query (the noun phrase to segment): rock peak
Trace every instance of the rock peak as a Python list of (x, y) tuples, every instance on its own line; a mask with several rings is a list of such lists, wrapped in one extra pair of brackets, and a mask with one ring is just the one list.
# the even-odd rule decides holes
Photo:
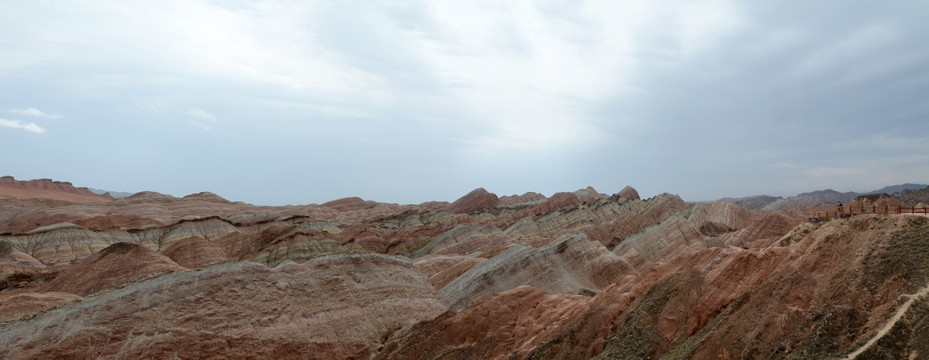
[(152, 191), (141, 191), (119, 200), (134, 201), (172, 201), (177, 199), (173, 196)]
[(201, 192), (184, 196), (183, 199), (194, 200), (199, 200), (204, 201), (215, 202), (228, 203), (228, 200), (220, 196), (210, 192)]
[(586, 204), (594, 202), (605, 196), (600, 193), (590, 186), (589, 186), (584, 189), (580, 189), (574, 192), (574, 194), (580, 202)]
[(171, 259), (142, 245), (124, 242), (117, 242), (84, 259), (79, 262), (67, 272), (46, 285), (45, 291), (63, 291), (84, 296), (106, 289), (129, 283), (150, 275), (166, 272), (186, 270)]
[(619, 196), (627, 200), (639, 200), (640, 196), (636, 190), (632, 187), (628, 185), (627, 184), (618, 194)]
[(321, 205), (338, 211), (343, 211), (358, 210), (372, 207), (377, 205), (377, 203), (373, 201), (367, 201), (359, 197), (347, 197), (327, 202)]
[(450, 204), (446, 211), (453, 213), (466, 213), (478, 210), (486, 209), (495, 207), (499, 201), (497, 195), (489, 192), (483, 188), (477, 188)]

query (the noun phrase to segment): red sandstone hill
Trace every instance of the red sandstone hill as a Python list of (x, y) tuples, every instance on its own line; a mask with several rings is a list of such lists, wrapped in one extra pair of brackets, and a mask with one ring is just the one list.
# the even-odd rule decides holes
[[(804, 235), (794, 235), (782, 246), (771, 246), (761, 250), (734, 248), (711, 248), (682, 254), (637, 276), (626, 276), (592, 298), (547, 293), (530, 287), (517, 287), (461, 310), (450, 311), (437, 318), (393, 334), (378, 358), (389, 359), (404, 358), (455, 359), (478, 358), (719, 358), (835, 358), (861, 348), (890, 324), (887, 339), (869, 347), (862, 358), (923, 358), (929, 327), (929, 298), (906, 295), (927, 292), (929, 256), (929, 218), (916, 215), (887, 216), (872, 215), (831, 222)], [(893, 315), (902, 308), (903, 316), (897, 320)], [(905, 309), (901, 306), (911, 299), (916, 301)]]
[(185, 269), (167, 257), (137, 244), (120, 242), (109, 246), (82, 260), (42, 288), (43, 291), (52, 291), (67, 292), (83, 296), (89, 295), (99, 291), (120, 286), (151, 275), (167, 272), (179, 271)]
[(54, 181), (50, 179), (42, 179), (23, 181), (16, 180), (11, 176), (0, 177), (0, 199), (40, 199), (57, 200), (71, 202), (101, 202), (110, 201), (114, 198), (108, 196), (95, 194), (87, 188), (75, 188), (71, 183), (67, 182)]
[(3, 178), (26, 197), (0, 199), (0, 358), (126, 358), (509, 359), (658, 358), (799, 359), (844, 357), (921, 359), (929, 354), (929, 216), (864, 214), (819, 224), (806, 223), (802, 211), (747, 210), (729, 201), (690, 205), (671, 193), (642, 200), (632, 186), (608, 196), (590, 187), (546, 197), (536, 193), (500, 196), (479, 188), (455, 201), (398, 206), (349, 197), (319, 205), (270, 207), (231, 202), (208, 192), (178, 197), (150, 192), (100, 201), (66, 200), (70, 184), (42, 180), (31, 184)]

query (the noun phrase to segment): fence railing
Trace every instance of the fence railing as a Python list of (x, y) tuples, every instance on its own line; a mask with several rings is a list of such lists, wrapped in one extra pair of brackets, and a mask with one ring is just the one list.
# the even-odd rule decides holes
[(807, 212), (808, 218), (811, 222), (817, 222), (826, 218), (843, 218), (850, 217), (857, 214), (903, 214), (907, 213), (918, 214), (929, 214), (929, 208), (925, 207), (903, 207), (879, 206), (873, 205), (870, 207), (856, 207), (842, 206), (833, 211), (815, 211)]
[(897, 214), (905, 213), (922, 214), (929, 214), (929, 208), (923, 207), (898, 207), (896, 211)]

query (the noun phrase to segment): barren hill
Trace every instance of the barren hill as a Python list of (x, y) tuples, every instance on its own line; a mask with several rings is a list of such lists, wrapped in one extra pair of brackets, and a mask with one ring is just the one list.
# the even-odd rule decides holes
[(17, 180), (11, 176), (4, 176), (0, 178), (0, 199), (40, 199), (55, 200), (71, 202), (104, 202), (112, 200), (112, 197), (97, 194), (86, 188), (76, 188), (71, 183), (67, 182), (54, 181), (50, 179), (42, 179), (23, 181)]
[(693, 205), (670, 193), (642, 200), (631, 186), (609, 196), (589, 187), (546, 197), (536, 193), (502, 196), (478, 188), (456, 201), (399, 206), (350, 197), (318, 205), (270, 207), (231, 202), (208, 192), (179, 197), (149, 192), (98, 201), (65, 201), (60, 194), (72, 192), (59, 182), (52, 200), (45, 191), (21, 190), (21, 197), (0, 199), (0, 323), (0, 358), (244, 358), (391, 359), (774, 358), (781, 359), (838, 358), (854, 353), (863, 358), (926, 358), (929, 354), (929, 300), (925, 295), (929, 279), (929, 217), (922, 215), (860, 215), (819, 224), (807, 223), (799, 211), (747, 209), (727, 200)]
[(783, 198), (778, 196), (756, 195), (757, 196), (752, 196), (736, 198), (722, 198), (718, 200), (731, 202), (736, 204), (746, 209), (753, 210), (762, 209), (766, 206), (774, 202)]
[(914, 190), (909, 189), (905, 189), (897, 193), (893, 193), (893, 197), (899, 200), (903, 203), (909, 206), (914, 206), (920, 204), (929, 205), (929, 186), (923, 188)]

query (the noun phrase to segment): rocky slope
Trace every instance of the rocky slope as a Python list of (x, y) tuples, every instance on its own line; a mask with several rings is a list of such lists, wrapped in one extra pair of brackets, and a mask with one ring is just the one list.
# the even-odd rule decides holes
[(921, 189), (910, 190), (912, 189), (905, 189), (897, 193), (893, 193), (893, 197), (897, 199), (907, 206), (916, 206), (921, 204), (925, 206), (929, 206), (929, 186)]
[(23, 181), (17, 180), (11, 176), (0, 177), (0, 199), (41, 199), (56, 200), (70, 202), (104, 202), (112, 200), (112, 197), (103, 195), (96, 194), (87, 188), (75, 188), (71, 183), (65, 182), (54, 181), (50, 179), (42, 179)]
[[(929, 283), (929, 218), (916, 215), (887, 216), (873, 215), (832, 222), (803, 235), (786, 238), (782, 246), (772, 246), (759, 250), (715, 247), (683, 254), (640, 275), (623, 278), (592, 298), (553, 294), (527, 287), (513, 288), (466, 309), (454, 311), (394, 334), (378, 358), (466, 359), (471, 358), (789, 358), (794, 359), (833, 358), (848, 354), (873, 339), (901, 305)], [(893, 341), (880, 341), (861, 358), (925, 358), (929, 323), (929, 297), (917, 296), (894, 327)], [(504, 347), (493, 345), (502, 332)]]
[(94, 254), (83, 259), (40, 289), (44, 291), (59, 291), (85, 296), (104, 290), (130, 283), (142, 278), (156, 274), (183, 270), (185, 269), (166, 256), (136, 244), (124, 243), (116, 243)]
[(861, 358), (926, 358), (929, 354), (929, 301), (922, 291), (929, 281), (929, 216), (867, 214), (818, 224), (805, 223), (804, 210), (750, 210), (728, 201), (692, 205), (669, 193), (642, 200), (631, 186), (609, 196), (590, 188), (544, 196), (536, 193), (500, 196), (478, 188), (452, 203), (434, 202), (415, 205), (384, 204), (353, 197), (303, 206), (265, 207), (232, 202), (207, 192), (181, 197), (145, 192), (119, 199), (76, 201), (67, 185), (24, 197), (0, 200), (0, 358), (224, 358), (417, 359), (670, 358), (837, 358), (857, 352)]
[(197, 271), (175, 272), (66, 304), (29, 319), (6, 324), (0, 334), (0, 358), (161, 358), (168, 357), (189, 358), (218, 356), (228, 358), (363, 358), (378, 350), (385, 334), (409, 324), (434, 318), (446, 309), (431, 287), (409, 261), (378, 255), (324, 257), (301, 264), (289, 264), (273, 269), (257, 264), (242, 262), (204, 268)]
[(762, 209), (766, 206), (774, 202), (783, 199), (781, 196), (756, 195), (754, 196), (743, 197), (737, 198), (722, 198), (718, 200), (722, 201), (731, 202), (736, 204), (746, 209), (751, 210), (755, 210)]

